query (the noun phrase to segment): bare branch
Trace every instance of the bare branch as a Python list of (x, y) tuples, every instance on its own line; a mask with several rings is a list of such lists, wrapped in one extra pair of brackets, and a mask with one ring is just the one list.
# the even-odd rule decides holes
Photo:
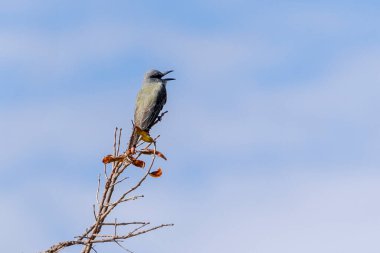
[(86, 244), (82, 241), (76, 240), (78, 241), (69, 241), (61, 242), (57, 244), (52, 246), (52, 247), (42, 253), (55, 253), (64, 248), (69, 247), (75, 245), (81, 245)]
[(116, 156), (120, 155), (119, 154), (121, 139), (122, 129), (121, 127), (119, 131), (118, 142)]
[(121, 226), (136, 225), (147, 224), (147, 222), (125, 222), (123, 223), (102, 223), (103, 226)]
[(107, 166), (108, 165), (104, 164), (104, 175), (106, 180), (110, 179), (108, 177), (107, 170)]
[(90, 248), (96, 253), (97, 253), (97, 252), (93, 246)]
[(96, 199), (98, 206), (100, 204), (99, 199), (100, 184), (100, 175), (99, 173), (98, 179), (98, 183), (96, 195)]
[(118, 129), (116, 126), (114, 134), (114, 147), (113, 145), (114, 149), (114, 155), (117, 156), (117, 151), (116, 153), (117, 149), (116, 145), (117, 141), (117, 133)]
[(94, 204), (93, 206), (93, 213), (95, 221), (97, 218), (96, 213), (96, 209)]
[(174, 226), (174, 224), (162, 224), (158, 226), (157, 226), (132, 234), (123, 235), (119, 236), (105, 235), (98, 235), (96, 236), (104, 239), (99, 239), (92, 241), (93, 242), (91, 243), (113, 242), (111, 241), (118, 240), (123, 240), (143, 234), (159, 229), (165, 227)]
[(119, 246), (126, 251), (130, 253), (135, 253), (131, 251), (123, 246), (116, 240), (114, 242)]
[[(104, 158), (105, 163), (104, 170), (104, 178), (99, 173), (96, 194), (96, 205), (93, 205), (93, 213), (95, 220), (92, 225), (85, 229), (82, 235), (76, 236), (76, 240), (61, 242), (51, 247), (43, 253), (55, 253), (64, 248), (76, 245), (83, 245), (82, 253), (89, 253), (95, 250), (94, 245), (100, 243), (115, 243), (128, 252), (132, 252), (121, 245), (122, 241), (132, 237), (147, 233), (154, 230), (169, 226), (173, 226), (173, 224), (163, 224), (149, 228), (150, 222), (141, 222), (137, 221), (125, 222), (118, 222), (116, 218), (113, 222), (108, 222), (107, 219), (114, 209), (123, 203), (144, 197), (144, 195), (132, 195), (146, 180), (148, 176), (151, 172), (157, 156), (164, 157), (161, 153), (156, 150), (156, 141), (159, 137), (155, 138), (153, 143), (145, 143), (145, 147), (141, 150), (132, 155), (126, 150), (120, 155), (120, 150), (122, 129), (115, 128), (114, 136), (113, 155), (109, 155)], [(128, 172), (127, 168), (137, 160), (143, 154), (150, 154), (151, 158), (148, 167), (139, 180), (124, 191), (118, 196), (113, 196), (117, 186), (130, 177), (124, 175)], [(101, 234), (103, 226), (113, 226), (113, 235)], [(121, 234), (117, 227), (123, 227), (124, 231), (129, 229), (131, 231)], [(112, 170), (107, 173), (107, 163), (112, 163)], [(153, 151), (148, 147), (154, 146)], [(160, 117), (161, 117), (167, 112), (163, 112)], [(144, 145), (143, 141), (139, 146)]]
[(170, 226), (174, 226), (174, 224), (162, 224), (158, 226), (155, 226), (155, 227), (142, 231), (141, 231), (135, 234), (133, 234), (128, 238), (132, 237), (147, 233), (151, 231), (156, 230), (161, 228)]
[(117, 234), (117, 224), (116, 226), (117, 222), (117, 219), (115, 218), (114, 232), (115, 237)]
[(118, 184), (122, 182), (127, 179), (129, 179), (129, 177), (126, 177), (122, 179), (117, 181), (117, 182), (114, 183), (114, 185)]

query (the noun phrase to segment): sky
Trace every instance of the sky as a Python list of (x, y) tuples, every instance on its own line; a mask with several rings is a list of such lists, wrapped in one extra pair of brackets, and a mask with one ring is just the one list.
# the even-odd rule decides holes
[[(154, 224), (175, 223), (174, 227), (164, 229), (126, 241), (124, 245), (133, 252), (199, 252), (296, 253), (379, 252), (380, 214), (380, 157), (380, 121), (378, 115), (380, 103), (377, 97), (380, 93), (380, 3), (376, 1), (293, 1), (199, 0), (183, 2), (169, 0), (157, 1), (93, 1), (0, 0), (0, 153), (0, 180), (1, 252), (39, 252), (60, 241), (71, 239), (92, 223), (92, 205), (95, 201), (98, 174), (103, 170), (102, 157), (112, 152), (114, 127), (124, 128), (124, 145), (131, 128), (135, 99), (145, 72), (150, 69), (176, 70), (170, 75), (178, 80), (168, 83), (168, 101), (165, 107), (169, 112), (151, 132), (152, 136), (161, 135), (158, 147), (168, 158), (167, 162), (159, 161), (164, 173), (161, 178), (150, 178), (140, 191), (145, 197), (120, 208), (115, 215), (123, 221), (144, 220)], [(126, 252), (115, 245), (97, 247), (98, 252)], [(138, 168), (130, 168), (136, 176), (145, 173)], [(80, 248), (67, 248), (64, 253), (80, 252)]]

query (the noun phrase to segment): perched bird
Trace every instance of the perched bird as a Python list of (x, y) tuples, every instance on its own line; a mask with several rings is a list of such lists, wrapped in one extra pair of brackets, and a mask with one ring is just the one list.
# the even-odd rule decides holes
[(153, 126), (158, 118), (161, 111), (166, 102), (167, 98), (166, 85), (167, 81), (174, 80), (176, 79), (172, 78), (162, 78), (174, 70), (167, 71), (163, 73), (157, 70), (150, 70), (145, 74), (142, 86), (137, 96), (135, 108), (134, 119), (134, 127), (133, 132), (131, 136), (128, 149), (135, 148), (138, 142), (139, 138), (139, 131), (143, 131), (149, 133), (150, 128)]

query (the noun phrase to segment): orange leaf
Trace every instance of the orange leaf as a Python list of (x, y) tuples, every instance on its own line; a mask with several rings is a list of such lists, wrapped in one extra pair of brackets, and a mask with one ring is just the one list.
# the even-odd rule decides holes
[(114, 157), (113, 155), (108, 155), (106, 156), (102, 159), (103, 164), (104, 163), (107, 164), (113, 162), (118, 161), (122, 162), (123, 161), (125, 157), (123, 156)]
[(148, 174), (151, 176), (157, 178), (161, 176), (162, 174), (162, 170), (160, 167), (159, 169)]
[(136, 167), (143, 168), (145, 167), (145, 162), (144, 161), (135, 159), (136, 160), (132, 160), (132, 164), (136, 166)]
[[(143, 154), (146, 154), (151, 155), (149, 154), (154, 154), (154, 150), (152, 149), (143, 149), (145, 150), (141, 150), (142, 155)], [(160, 152), (156, 150), (156, 155), (161, 158), (165, 160), (167, 160), (167, 158)]]
[(107, 164), (111, 162), (112, 162), (113, 155), (112, 157), (112, 155), (109, 155), (105, 156), (102, 160), (103, 163)]

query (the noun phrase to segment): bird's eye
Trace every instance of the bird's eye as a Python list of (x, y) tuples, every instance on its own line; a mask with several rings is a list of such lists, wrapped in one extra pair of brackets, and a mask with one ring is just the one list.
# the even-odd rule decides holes
[(151, 78), (158, 78), (162, 77), (158, 74), (155, 74), (151, 75)]

